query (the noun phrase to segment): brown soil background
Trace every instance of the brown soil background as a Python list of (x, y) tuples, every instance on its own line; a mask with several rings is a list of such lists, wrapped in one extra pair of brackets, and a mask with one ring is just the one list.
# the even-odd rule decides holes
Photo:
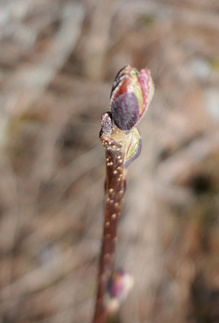
[(155, 95), (148, 113), (139, 126), (142, 135), (143, 147), (142, 155), (129, 167), (129, 181), (119, 226), (116, 266), (127, 270), (134, 275), (135, 284), (119, 314), (119, 323), (212, 323), (219, 322), (219, 117), (219, 2), (215, 0), (156, 1), (124, 0), (86, 0), (82, 1), (48, 0), (1, 0), (0, 5), (0, 236), (0, 323), (66, 323), (91, 322), (95, 297), (96, 279), (104, 210), (104, 151), (98, 138), (101, 114), (109, 109), (109, 96), (113, 80), (118, 70), (126, 64), (141, 68), (146, 66), (151, 69), (156, 88)]

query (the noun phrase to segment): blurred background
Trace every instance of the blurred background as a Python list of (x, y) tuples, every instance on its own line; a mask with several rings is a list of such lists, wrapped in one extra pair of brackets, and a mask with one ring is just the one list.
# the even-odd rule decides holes
[(64, 323), (91, 322), (96, 292), (96, 280), (104, 213), (104, 150), (98, 138), (101, 114), (109, 109), (109, 96), (113, 80), (119, 69), (128, 63), (138, 68), (150, 67), (156, 88), (155, 95), (148, 113), (139, 126), (143, 142), (143, 154), (129, 167), (129, 181), (119, 226), (116, 267), (126, 269), (134, 276), (135, 284), (119, 314), (120, 323), (164, 323), (172, 321), (179, 323), (219, 323), (219, 94), (219, 0), (104, 0), (0, 0), (0, 9), (0, 323)]

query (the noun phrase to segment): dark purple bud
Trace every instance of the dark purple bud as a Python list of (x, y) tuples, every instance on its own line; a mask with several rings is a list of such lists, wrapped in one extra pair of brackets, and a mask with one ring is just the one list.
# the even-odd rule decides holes
[(137, 97), (134, 92), (130, 92), (132, 93), (125, 93), (121, 95), (116, 99), (112, 102), (111, 108), (114, 121), (118, 128), (122, 130), (129, 130), (133, 128), (137, 122), (138, 121), (139, 113), (139, 103)]

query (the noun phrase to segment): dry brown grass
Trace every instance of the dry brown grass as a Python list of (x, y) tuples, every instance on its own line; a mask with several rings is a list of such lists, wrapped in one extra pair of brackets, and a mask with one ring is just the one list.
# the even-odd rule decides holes
[(0, 315), (2, 323), (64, 323), (91, 322), (95, 297), (96, 277), (103, 217), (104, 152), (98, 138), (101, 114), (108, 109), (111, 85), (114, 76), (121, 67), (128, 64), (141, 68), (145, 66), (151, 69), (156, 87), (156, 92), (149, 112), (140, 126), (143, 143), (143, 153), (130, 168), (128, 188), (125, 197), (125, 204), (119, 227), (119, 240), (116, 264), (132, 273), (135, 278), (134, 288), (121, 309), (120, 323), (161, 322), (193, 323), (206, 322), (216, 323), (219, 319), (219, 266), (218, 259), (219, 241), (218, 237), (219, 221), (218, 189), (219, 177), (219, 93), (219, 38), (218, 1), (201, 0), (171, 1), (109, 1), (20, 0), (16, 1), (3, 1), (0, 5), (0, 148)]

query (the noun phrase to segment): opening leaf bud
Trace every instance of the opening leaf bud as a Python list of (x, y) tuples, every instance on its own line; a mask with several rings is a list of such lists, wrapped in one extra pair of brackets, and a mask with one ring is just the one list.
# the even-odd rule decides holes
[(137, 69), (128, 65), (119, 71), (116, 77), (112, 87), (110, 104), (113, 118), (116, 125), (122, 130), (131, 130), (141, 119), (147, 110), (153, 96), (154, 88), (152, 79), (150, 71), (147, 69), (143, 69), (139, 72)]

